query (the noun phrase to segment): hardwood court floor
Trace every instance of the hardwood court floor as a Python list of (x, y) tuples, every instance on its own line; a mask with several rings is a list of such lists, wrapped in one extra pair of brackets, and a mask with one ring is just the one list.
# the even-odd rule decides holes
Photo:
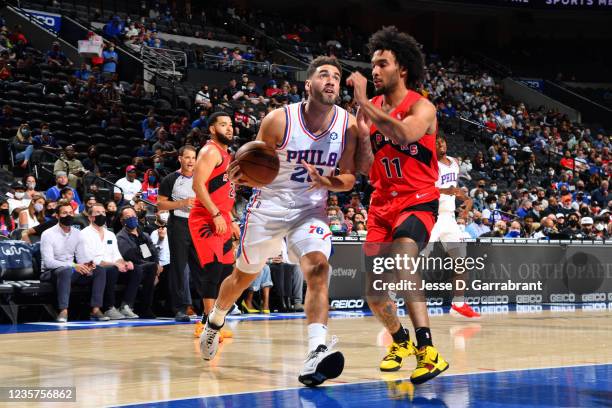
[[(161, 326), (131, 327), (6, 334), (0, 335), (0, 386), (76, 386), (77, 403), (60, 406), (98, 406), (168, 400), (181, 398), (298, 387), (297, 375), (305, 355), (306, 336), (305, 319), (269, 321), (241, 321), (234, 327), (234, 337), (223, 344), (219, 356), (210, 364), (200, 360), (197, 341), (192, 336), (193, 325), (182, 324)], [(450, 362), (450, 369), (443, 375), (531, 368), (612, 363), (612, 310), (598, 312), (578, 311), (569, 313), (548, 311), (532, 314), (509, 313), (496, 315), (485, 315), (479, 322), (460, 321), (448, 315), (431, 317), (433, 339), (442, 354)], [(346, 383), (382, 379), (377, 367), (384, 350), (385, 337), (374, 317), (332, 319), (329, 324), (330, 333), (339, 336), (338, 348), (345, 354), (346, 364), (344, 374), (332, 383)], [(415, 362), (412, 358), (401, 372), (406, 378)]]

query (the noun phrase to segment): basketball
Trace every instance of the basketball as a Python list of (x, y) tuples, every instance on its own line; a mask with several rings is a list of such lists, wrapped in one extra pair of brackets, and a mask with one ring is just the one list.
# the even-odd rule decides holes
[(278, 176), (280, 164), (279, 159), (275, 151), (267, 146), (263, 141), (252, 141), (244, 145), (236, 152), (235, 159), (238, 163), (243, 174), (250, 179), (255, 187), (260, 187), (270, 183)]

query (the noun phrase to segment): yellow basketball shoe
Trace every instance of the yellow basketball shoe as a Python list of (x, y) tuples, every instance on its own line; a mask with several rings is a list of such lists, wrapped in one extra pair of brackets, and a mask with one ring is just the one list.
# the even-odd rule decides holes
[(433, 346), (423, 346), (416, 351), (417, 365), (410, 378), (413, 384), (421, 384), (435, 377), (449, 368), (449, 364), (447, 363)]
[(412, 341), (408, 340), (400, 343), (393, 342), (388, 348), (388, 352), (383, 359), (380, 364), (380, 370), (385, 372), (396, 371), (400, 369), (403, 363), (403, 359), (415, 354), (416, 350)]

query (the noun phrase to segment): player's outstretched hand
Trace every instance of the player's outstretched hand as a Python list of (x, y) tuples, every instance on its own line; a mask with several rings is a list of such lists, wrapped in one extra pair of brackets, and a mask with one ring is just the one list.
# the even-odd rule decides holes
[(322, 188), (328, 189), (332, 185), (328, 177), (323, 176), (318, 172), (317, 168), (312, 165), (308, 164), (306, 161), (302, 160), (301, 163), (307, 170), (311, 181), (310, 186), (307, 191), (310, 191), (315, 189)]
[(361, 105), (368, 100), (367, 95), (367, 80), (359, 71), (355, 71), (347, 78), (346, 83), (354, 89), (354, 97), (356, 102)]
[(242, 172), (239, 165), (238, 161), (232, 161), (229, 165), (227, 171), (228, 177), (231, 182), (237, 185), (244, 185), (250, 187), (255, 187), (249, 180)]

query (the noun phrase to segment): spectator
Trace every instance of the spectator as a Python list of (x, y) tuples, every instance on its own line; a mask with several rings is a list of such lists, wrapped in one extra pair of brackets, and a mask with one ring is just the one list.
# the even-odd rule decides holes
[(109, 77), (117, 71), (118, 55), (115, 49), (115, 45), (112, 41), (106, 48), (103, 52), (104, 63), (102, 69), (102, 74)]
[(472, 217), (472, 222), (466, 228), (466, 232), (473, 238), (477, 238), (486, 233), (490, 232), (490, 227), (482, 222), (482, 215), (479, 211), (475, 210)]
[[(80, 205), (74, 199), (74, 190), (70, 187), (64, 187), (60, 192), (60, 196), (59, 200), (67, 201), (73, 208), (74, 213), (77, 214), (79, 211)], [(81, 227), (82, 226), (78, 223), (73, 223), (73, 227), (80, 229)]]
[(112, 201), (107, 201), (105, 206), (107, 219), (106, 225), (108, 229), (113, 230), (113, 226), (115, 225), (115, 218), (117, 214), (117, 206), (115, 202), (115, 201), (110, 200)]
[(145, 141), (153, 141), (154, 139), (155, 133), (158, 128), (158, 124), (154, 116), (151, 114), (143, 120), (142, 129)]
[(15, 164), (20, 163), (20, 168), (27, 168), (34, 149), (32, 136), (30, 128), (28, 124), (22, 124), (18, 129), (16, 134), (11, 143), (11, 146), (14, 157)]
[(151, 232), (151, 240), (156, 247), (159, 253), (159, 262), (166, 272), (170, 267), (170, 251), (167, 236), (167, 223), (169, 214), (168, 211), (159, 211), (156, 215), (156, 226), (158, 227)]
[(136, 178), (136, 167), (133, 165), (128, 165), (126, 168), (126, 176), (120, 179), (115, 183), (114, 194), (114, 201), (118, 203), (126, 202), (126, 203), (132, 200), (136, 194), (142, 191), (142, 185), (140, 181)]
[(8, 238), (11, 232), (15, 230), (16, 224), (10, 215), (9, 206), (8, 201), (4, 198), (0, 198), (0, 235)]
[(160, 176), (156, 171), (152, 169), (148, 169), (145, 173), (143, 178), (142, 189), (142, 198), (143, 198), (153, 203), (157, 203), (158, 192), (160, 184)]
[(367, 231), (366, 226), (364, 222), (358, 222), (353, 225), (351, 234), (354, 235), (364, 238), (367, 234)]
[(76, 152), (73, 145), (68, 145), (64, 150), (64, 157), (61, 157), (55, 161), (53, 171), (56, 176), (58, 172), (65, 172), (68, 176), (68, 183), (72, 188), (76, 188), (82, 182), (82, 178), (86, 171), (81, 161), (76, 158)]
[(83, 166), (86, 171), (90, 173), (94, 174), (99, 177), (102, 175), (99, 162), (97, 149), (95, 145), (90, 145), (87, 151), (87, 157), (83, 161)]
[(79, 82), (83, 84), (87, 82), (92, 73), (85, 62), (84, 61), (81, 65), (80, 69), (76, 70), (74, 74), (74, 76)]
[[(45, 193), (48, 200), (56, 201), (60, 198), (61, 190), (68, 186), (68, 177), (66, 171), (59, 171), (55, 174), (56, 180), (56, 185), (49, 188)], [(73, 194), (73, 198), (80, 206), (81, 202), (80, 197), (75, 189), (71, 187)]]
[(93, 207), (97, 202), (96, 198), (94, 194), (89, 193), (84, 196), (83, 204), (80, 208), (80, 214), (76, 215), (74, 221), (74, 226), (79, 225), (81, 230), (85, 229), (86, 227), (90, 225), (90, 219), (91, 211)]
[(350, 199), (349, 203), (344, 206), (344, 209), (353, 208), (355, 209), (355, 212), (359, 212), (365, 208), (361, 203), (360, 198), (360, 194), (357, 192), (352, 192), (350, 196)]
[(73, 65), (73, 62), (65, 55), (63, 51), (61, 51), (59, 42), (53, 42), (51, 50), (47, 54), (47, 64), (53, 67), (68, 67)]
[[(246, 296), (241, 305), (244, 310), (248, 313), (260, 313), (269, 314), (270, 310), (269, 301), (270, 293), (273, 283), (271, 276), (270, 265), (265, 264), (261, 272), (248, 288)], [(254, 293), (259, 292), (261, 289), (261, 295), (260, 293), (261, 300), (259, 309), (255, 309), (253, 302)]]
[(27, 174), (23, 177), (22, 182), (26, 187), (25, 193), (26, 197), (31, 198), (35, 195), (45, 195), (41, 192), (36, 190), (37, 185), (37, 181), (35, 176), (31, 174)]
[(521, 235), (521, 228), (522, 230), (521, 224), (517, 221), (512, 221), (508, 230), (508, 231), (504, 237), (505, 238), (519, 238)]
[(138, 227), (138, 219), (136, 213), (132, 207), (126, 206), (120, 210), (118, 216), (123, 227), (117, 234), (118, 245), (123, 259), (133, 262), (134, 270), (129, 273), (128, 282), (128, 288), (124, 297), (124, 305), (120, 311), (127, 312), (133, 309), (138, 287), (142, 283), (143, 287), (142, 290), (141, 309), (138, 315), (143, 318), (156, 318), (151, 309), (153, 300), (155, 279), (162, 272), (163, 268), (159, 263), (159, 254), (149, 235), (142, 231)]
[(612, 199), (610, 191), (608, 190), (609, 186), (608, 180), (603, 180), (598, 188), (591, 192), (591, 202), (595, 203), (598, 207), (606, 207), (611, 199)]
[(12, 197), (8, 199), (9, 209), (9, 213), (12, 213), (15, 209), (28, 207), (30, 203), (30, 200), (25, 194), (26, 187), (20, 182), (16, 182), (11, 185), (11, 190), (13, 190)]
[(34, 195), (31, 199), (30, 203), (26, 209), (20, 212), (19, 217), (19, 228), (24, 229), (33, 228), (42, 223), (45, 222), (45, 198), (41, 195)]
[(232, 78), (229, 82), (227, 87), (223, 90), (222, 95), (223, 99), (226, 101), (231, 101), (236, 100), (240, 98), (245, 94), (237, 88), (237, 83), (236, 79)]
[(297, 84), (291, 84), (291, 89), (288, 96), (288, 101), (290, 104), (299, 102), (303, 99), (299, 92)]
[(175, 146), (172, 142), (168, 141), (168, 133), (164, 127), (159, 127), (157, 133), (157, 142), (153, 144), (152, 148), (155, 153), (158, 150), (160, 150), (163, 152), (163, 156), (166, 157), (173, 156), (176, 152)]
[(195, 97), (195, 101), (194, 102), (196, 106), (196, 110), (208, 109), (212, 108), (209, 89), (208, 85), (204, 84), (201, 88), (197, 93)]
[(196, 129), (197, 128), (203, 131), (207, 132), (208, 130), (208, 126), (207, 111), (203, 110), (201, 110), (199, 114), (199, 118), (194, 121), (193, 121), (191, 125), (192, 129)]
[[(133, 274), (134, 266), (132, 262), (126, 261), (122, 258), (118, 248), (117, 239), (114, 233), (105, 228), (106, 222), (106, 214), (104, 206), (99, 203), (95, 203), (89, 211), (88, 220), (90, 225), (81, 231), (81, 241), (84, 248), (97, 268), (105, 270), (106, 276), (106, 281), (103, 304), (106, 309), (105, 316), (112, 320), (119, 320), (127, 318), (137, 318), (130, 308), (126, 308), (124, 303), (117, 311), (115, 297), (115, 288), (120, 274)], [(127, 286), (126, 291), (127, 297), (131, 296), (134, 287)]]
[(55, 282), (59, 311), (56, 321), (64, 324), (68, 318), (68, 308), (71, 288), (71, 284), (86, 285), (92, 284), (92, 291), (90, 303), (92, 309), (90, 316), (92, 320), (109, 320), (100, 310), (103, 302), (103, 298), (106, 282), (106, 273), (104, 269), (96, 268), (92, 258), (87, 253), (81, 239), (81, 232), (72, 227), (73, 217), (73, 209), (67, 202), (58, 203), (57, 212), (58, 224), (42, 233), (41, 240), (41, 248), (42, 266), (41, 281)]
[(532, 202), (528, 199), (524, 199), (521, 204), (521, 206), (517, 211), (516, 213), (518, 217), (522, 219), (526, 217), (531, 211), (532, 206)]
[(493, 230), (489, 232), (483, 234), (479, 236), (482, 237), (487, 237), (502, 238), (506, 235), (507, 231), (507, 226), (506, 222), (502, 220), (499, 220), (495, 222)]

